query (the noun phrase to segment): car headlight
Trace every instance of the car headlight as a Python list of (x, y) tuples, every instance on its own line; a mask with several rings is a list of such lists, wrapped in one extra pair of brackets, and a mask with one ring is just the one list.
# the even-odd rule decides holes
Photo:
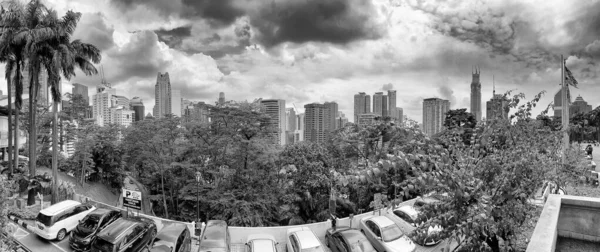
[(91, 237), (91, 236), (84, 239), (81, 240), (81, 242), (83, 245), (87, 245), (91, 243)]

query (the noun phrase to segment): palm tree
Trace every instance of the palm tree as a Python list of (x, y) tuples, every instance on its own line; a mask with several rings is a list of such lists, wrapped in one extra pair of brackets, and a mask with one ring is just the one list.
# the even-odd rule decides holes
[[(51, 23), (56, 35), (53, 39), (45, 40), (32, 45), (29, 54), (32, 58), (31, 62), (37, 62), (47, 70), (48, 74), (48, 83), (51, 89), (51, 95), (53, 103), (53, 109), (52, 150), (53, 154), (52, 163), (52, 174), (54, 181), (52, 191), (51, 203), (55, 204), (59, 198), (57, 194), (58, 176), (57, 166), (58, 158), (58, 105), (61, 101), (61, 93), (60, 89), (61, 75), (69, 81), (75, 74), (75, 68), (80, 69), (85, 75), (91, 75), (99, 73), (92, 63), (99, 63), (101, 59), (100, 50), (93, 45), (76, 40), (71, 41), (71, 37), (82, 14), (69, 11), (60, 20), (57, 16), (56, 11), (49, 9), (45, 18), (45, 22)], [(33, 66), (33, 71), (37, 70), (41, 67)]]

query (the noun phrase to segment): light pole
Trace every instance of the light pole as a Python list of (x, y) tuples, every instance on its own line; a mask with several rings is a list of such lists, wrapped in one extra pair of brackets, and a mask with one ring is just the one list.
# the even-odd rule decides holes
[(197, 190), (197, 221), (200, 221), (199, 214), (199, 189), (200, 181), (202, 180), (202, 176), (201, 172), (197, 171), (196, 172)]

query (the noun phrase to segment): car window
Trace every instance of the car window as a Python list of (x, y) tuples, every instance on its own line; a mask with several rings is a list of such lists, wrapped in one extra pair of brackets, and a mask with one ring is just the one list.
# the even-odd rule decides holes
[(89, 209), (86, 206), (82, 205), (80, 206), (75, 207), (75, 209), (73, 211), (72, 215), (75, 215), (85, 211)]
[(57, 222), (60, 221), (61, 221), (73, 215), (74, 213), (74, 209), (68, 209), (64, 211), (65, 212), (60, 213), (58, 219), (57, 217)]
[(345, 245), (345, 243), (342, 237), (338, 234), (339, 235), (334, 236), (334, 241), (335, 239), (336, 246), (340, 252), (348, 252), (348, 250)]
[(371, 221), (367, 221), (367, 225), (370, 230), (374, 233), (376, 237), (381, 237), (381, 233), (378, 226), (373, 222)]
[(186, 232), (184, 231), (188, 229), (184, 229), (179, 236), (176, 242), (175, 249), (175, 251), (179, 251), (185, 238)]
[(403, 220), (411, 224), (413, 224), (413, 219), (411, 218), (405, 213), (401, 211), (397, 210), (398, 211), (394, 211), (395, 216), (396, 215)]

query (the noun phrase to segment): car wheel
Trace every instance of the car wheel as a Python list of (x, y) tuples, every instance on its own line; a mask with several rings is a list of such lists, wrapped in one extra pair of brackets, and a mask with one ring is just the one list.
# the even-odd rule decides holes
[(66, 235), (66, 231), (65, 229), (61, 229), (57, 234), (56, 240), (58, 241), (62, 241), (65, 237)]

